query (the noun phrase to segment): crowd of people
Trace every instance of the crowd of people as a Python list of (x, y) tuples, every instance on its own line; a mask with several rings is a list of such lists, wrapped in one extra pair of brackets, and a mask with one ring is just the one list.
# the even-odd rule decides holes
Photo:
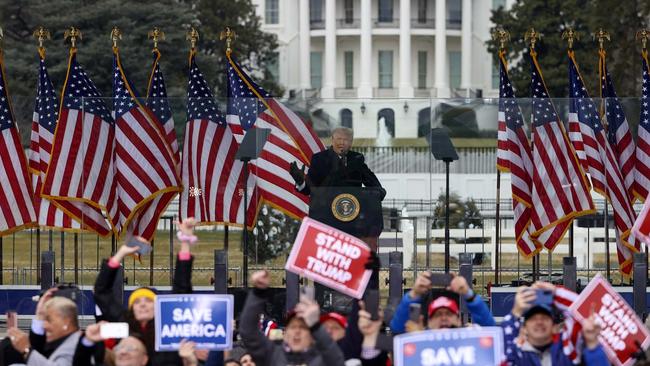
[[(154, 305), (157, 294), (154, 289), (143, 287), (132, 292), (125, 307), (112, 290), (123, 258), (136, 253), (138, 247), (123, 245), (112, 257), (104, 260), (94, 286), (94, 299), (97, 306), (96, 322), (81, 330), (76, 302), (57, 294), (57, 288), (52, 288), (40, 296), (29, 333), (14, 327), (8, 329), (6, 338), (0, 343), (0, 365), (114, 365), (118, 366), (215, 365), (238, 366), (305, 365), (316, 366), (359, 365), (392, 365), (393, 336), (403, 333), (451, 328), (497, 326), (495, 320), (482, 297), (473, 291), (463, 276), (453, 276), (445, 289), (434, 291), (431, 272), (420, 272), (412, 286), (392, 312), (371, 310), (363, 301), (354, 301), (349, 314), (324, 313), (312, 297), (302, 294), (296, 307), (272, 325), (261, 321), (270, 297), (270, 274), (265, 271), (254, 272), (249, 280), (253, 287), (247, 295), (241, 314), (235, 319), (234, 346), (232, 350), (220, 352), (198, 349), (192, 341), (183, 340), (177, 352), (160, 352), (155, 349)], [(557, 298), (564, 289), (539, 281), (531, 286), (518, 288), (511, 312), (502, 321), (505, 349), (502, 363), (510, 365), (533, 365), (538, 366), (583, 364), (593, 366), (610, 364), (598, 339), (600, 330), (592, 317), (583, 322), (573, 352), (566, 352), (566, 333), (571, 320), (561, 301), (543, 302), (539, 297), (542, 292)], [(192, 245), (196, 240), (193, 231), (193, 220), (178, 222), (181, 245), (177, 256), (172, 292), (178, 294), (192, 293)], [(103, 339), (100, 329), (107, 321), (128, 323), (129, 337), (118, 339)], [(465, 305), (470, 318), (465, 322), (461, 315), (459, 298)], [(276, 323), (282, 324), (282, 329), (276, 329)], [(390, 314), (391, 319), (385, 319), (383, 314)], [(375, 272), (379, 266), (371, 265)]]

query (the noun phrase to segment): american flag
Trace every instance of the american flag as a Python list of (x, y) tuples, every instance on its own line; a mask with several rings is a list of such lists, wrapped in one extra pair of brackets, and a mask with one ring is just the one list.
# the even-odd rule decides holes
[(520, 109), (516, 101), (513, 89), (507, 73), (507, 64), (503, 51), (499, 53), (500, 64), (500, 80), (498, 121), (499, 125), (498, 142), (499, 151), (504, 149), (501, 159), (497, 154), (497, 167), (511, 173), (511, 183), (516, 241), (520, 253), (527, 257), (536, 254), (541, 248), (530, 236), (530, 224), (532, 209), (531, 191), (532, 187), (532, 154), (529, 142), (525, 132), (523, 120)]
[(630, 274), (632, 262), (632, 252), (640, 249), (640, 244), (631, 234), (631, 229), (636, 217), (633, 207), (625, 189), (624, 180), (614, 152), (607, 139), (603, 125), (594, 102), (589, 96), (578, 69), (573, 53), (569, 52), (569, 91), (571, 99), (569, 113), (569, 123), (575, 126), (572, 130), (579, 130), (580, 134), (572, 134), (571, 138), (575, 141), (580, 136), (588, 167), (588, 171), (594, 190), (607, 198), (613, 207), (615, 224), (621, 237), (617, 242), (617, 249), (620, 268), (621, 272), (626, 275)]
[(581, 364), (581, 348), (580, 344), (583, 342), (581, 333), (582, 329), (580, 323), (573, 318), (569, 309), (573, 302), (577, 300), (578, 294), (561, 286), (557, 286), (554, 295), (554, 305), (564, 316), (564, 321), (561, 333), (561, 337), (563, 348), (563, 353), (575, 364)]
[(533, 178), (532, 199), (533, 204), (532, 222), (534, 229), (533, 236), (543, 237), (545, 246), (549, 249), (553, 249), (565, 233), (574, 217), (594, 213), (594, 205), (588, 190), (586, 178), (583, 173), (560, 120), (550, 99), (537, 61), (535, 52), (531, 52), (531, 90), (533, 99), (532, 103), (533, 149)]
[[(161, 213), (178, 192), (182, 191), (173, 153), (166, 139), (162, 124), (150, 110), (139, 103), (137, 96), (123, 69), (117, 47), (114, 51), (113, 90), (114, 116), (116, 129), (115, 138), (115, 162), (118, 196), (119, 228), (151, 240), (154, 233)], [(134, 224), (130, 226), (132, 219)]]
[(273, 99), (266, 91), (253, 82), (240, 66), (228, 54), (228, 105), (226, 118), (238, 141), (242, 140), (246, 130), (252, 128), (270, 128), (271, 133), (258, 159), (251, 161), (251, 172), (256, 178), (256, 183), (262, 198), (267, 202), (295, 218), (301, 218), (308, 214), (308, 197), (297, 192), (294, 180), (289, 173), (289, 166), (293, 161), (308, 166), (314, 153), (324, 150), (323, 144), (308, 125), (290, 109)]
[(166, 87), (162, 71), (160, 69), (159, 62), (161, 55), (158, 49), (153, 50), (154, 57), (153, 66), (150, 76), (148, 85), (146, 105), (163, 124), (166, 139), (171, 148), (178, 165), (180, 161), (180, 156), (179, 147), (176, 134), (174, 127), (174, 120), (167, 96)]
[[(209, 86), (196, 63), (194, 51), (190, 56), (190, 68), (189, 72), (187, 121), (182, 158), (182, 173), (184, 189), (181, 195), (181, 218), (193, 217), (202, 224), (218, 224), (223, 223), (244, 224), (243, 179), (243, 162), (234, 159), (238, 148), (238, 143), (226, 122), (223, 113), (218, 109)], [(254, 176), (250, 175), (248, 181), (249, 206), (247, 222), (252, 223), (256, 210), (256, 202), (253, 198), (257, 195)]]
[(4, 71), (4, 63), (2, 51), (0, 49), (0, 214), (0, 236), (6, 235), (19, 230), (36, 225), (36, 218), (30, 181), (28, 174), (28, 163), (20, 139), (20, 135), (14, 118), (9, 99)]
[[(147, 92), (146, 107), (149, 108), (155, 117), (155, 122), (159, 123), (166, 140), (169, 145), (174, 156), (176, 169), (180, 169), (180, 159), (179, 148), (175, 130), (173, 117), (167, 96), (166, 88), (162, 72), (159, 66), (159, 61), (161, 56), (159, 51), (156, 48), (153, 52), (154, 56), (153, 66), (150, 75)], [(136, 217), (128, 231), (138, 233), (145, 238), (149, 238), (153, 236), (156, 227), (150, 224), (161, 216), (165, 211), (170, 201), (176, 194), (176, 192), (169, 192), (158, 196), (143, 206), (141, 214)]]
[(643, 68), (642, 101), (638, 131), (635, 168), (634, 177), (634, 193), (640, 200), (645, 201), (650, 188), (650, 70), (647, 52), (643, 52)]
[(76, 61), (76, 48), (71, 48), (59, 117), (53, 139), (50, 163), (44, 180), (41, 196), (49, 200), (71, 216), (99, 234), (105, 236), (115, 232), (117, 213), (117, 193), (115, 184), (113, 159), (115, 127), (109, 111), (106, 107), (98, 90), (83, 69)]
[(606, 66), (606, 58), (605, 51), (600, 51), (599, 66), (601, 90), (601, 96), (604, 100), (606, 110), (605, 115), (607, 123), (607, 136), (612, 149), (617, 160), (623, 178), (628, 199), (633, 203), (635, 198), (633, 191), (635, 159), (636, 161), (634, 143), (627, 119), (623, 108), (616, 94), (612, 80)]
[(38, 214), (38, 223), (42, 227), (68, 231), (77, 231), (81, 230), (81, 224), (55, 205), (51, 204), (49, 200), (41, 198), (41, 189), (49, 163), (55, 129), (57, 124), (59, 103), (54, 88), (48, 74), (43, 53), (41, 53), (39, 69), (39, 78), (32, 125), (29, 159), (29, 164), (32, 175), (32, 184), (34, 191), (34, 203), (35, 209)]

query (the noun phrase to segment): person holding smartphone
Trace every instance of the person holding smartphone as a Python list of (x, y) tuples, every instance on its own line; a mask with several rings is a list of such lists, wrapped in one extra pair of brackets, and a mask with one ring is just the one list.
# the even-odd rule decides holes
[(249, 291), (239, 320), (239, 333), (247, 349), (250, 353), (256, 365), (264, 366), (287, 365), (338, 366), (344, 366), (344, 357), (342, 352), (320, 324), (320, 308), (318, 304), (303, 293), (298, 304), (288, 315), (282, 344), (277, 344), (266, 337), (259, 328), (259, 315), (263, 314), (269, 293), (270, 277), (268, 271), (258, 271), (252, 274), (250, 282), (254, 288)]
[(41, 296), (36, 308), (36, 317), (32, 320), (31, 330), (29, 335), (16, 327), (8, 328), (7, 334), (15, 350), (22, 355), (24, 364), (33, 366), (46, 365), (71, 365), (77, 344), (80, 338), (77, 307), (72, 300), (63, 297), (55, 296), (57, 288), (51, 288)]
[[(111, 322), (128, 322), (130, 334), (139, 334), (146, 347), (148, 355), (148, 365), (162, 366), (182, 363), (177, 353), (169, 352), (155, 352), (154, 305), (156, 294), (154, 290), (147, 287), (141, 287), (132, 292), (128, 300), (128, 305), (126, 309), (120, 305), (122, 301), (116, 298), (112, 290), (117, 273), (121, 265), (122, 260), (127, 256), (141, 252), (149, 245), (145, 239), (137, 237), (132, 237), (111, 258), (103, 261), (101, 269), (95, 283), (94, 292), (94, 298), (98, 309), (97, 320), (105, 320)], [(191, 279), (193, 258), (190, 247), (198, 241), (193, 232), (195, 223), (194, 218), (189, 218), (176, 222), (179, 229), (177, 236), (182, 244), (177, 256), (172, 292), (179, 294), (192, 293)], [(108, 344), (110, 349), (114, 344)]]
[[(522, 286), (517, 290), (513, 307), (510, 313), (504, 319), (501, 325), (503, 328), (507, 363), (511, 365), (536, 366), (568, 366), (579, 363), (591, 366), (601, 366), (610, 365), (606, 355), (598, 340), (600, 329), (592, 316), (583, 322), (581, 334), (583, 342), (574, 342), (572, 337), (574, 320), (565, 321), (560, 329), (556, 314), (563, 312), (565, 317), (571, 317), (566, 304), (570, 304), (578, 295), (568, 290), (545, 282), (538, 282), (529, 287)], [(563, 340), (568, 340), (567, 346), (563, 346)]]
[[(452, 293), (462, 296), (466, 303), (473, 323), (482, 326), (492, 326), (496, 324), (492, 315), (483, 299), (472, 290), (464, 277), (453, 274), (444, 276), (426, 271), (418, 275), (412, 288), (402, 299), (395, 312), (390, 324), (390, 328), (395, 335), (410, 331), (433, 329), (458, 328), (462, 326), (462, 321), (460, 317), (459, 306), (456, 300), (448, 296), (440, 296), (428, 304), (423, 304), (425, 297), (435, 285), (444, 288)], [(425, 325), (422, 315), (417, 323), (409, 319), (409, 308), (412, 303), (417, 303), (427, 307), (428, 320)]]

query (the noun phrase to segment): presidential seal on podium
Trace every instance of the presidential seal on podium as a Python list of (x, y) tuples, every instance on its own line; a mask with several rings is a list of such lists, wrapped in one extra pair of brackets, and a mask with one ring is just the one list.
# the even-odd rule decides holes
[(347, 193), (343, 193), (336, 196), (333, 200), (331, 206), (331, 210), (334, 217), (340, 221), (345, 222), (349, 222), (357, 218), (361, 210), (360, 202), (354, 195)]

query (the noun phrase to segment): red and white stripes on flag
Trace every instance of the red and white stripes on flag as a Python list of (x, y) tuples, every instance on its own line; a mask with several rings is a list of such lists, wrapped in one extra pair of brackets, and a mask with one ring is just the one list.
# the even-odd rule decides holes
[(563, 349), (563, 353), (575, 364), (580, 364), (581, 358), (582, 328), (579, 322), (574, 319), (569, 310), (574, 301), (578, 298), (578, 294), (561, 286), (556, 286), (554, 296), (554, 306), (564, 314), (564, 324), (561, 335)]
[(51, 204), (49, 200), (41, 198), (41, 189), (49, 163), (56, 124), (58, 117), (58, 99), (48, 74), (45, 63), (44, 52), (39, 48), (40, 60), (38, 89), (33, 116), (29, 158), (29, 164), (32, 175), (32, 183), (34, 198), (34, 206), (37, 213), (39, 226), (56, 230), (71, 231), (81, 231), (81, 224), (55, 205)]
[(575, 126), (571, 129), (581, 131), (571, 135), (572, 140), (582, 142), (575, 145), (577, 150), (579, 146), (583, 148), (593, 189), (605, 197), (612, 204), (615, 224), (620, 237), (617, 241), (617, 248), (620, 270), (625, 275), (630, 275), (632, 267), (632, 253), (640, 250), (640, 242), (630, 233), (636, 217), (630, 198), (627, 192), (622, 174), (616, 156), (605, 135), (605, 130), (594, 102), (587, 93), (573, 53), (569, 51), (569, 90), (571, 99), (569, 117), (569, 124)]
[(97, 89), (76, 60), (76, 48), (71, 48), (59, 117), (53, 139), (51, 158), (46, 174), (41, 194), (68, 214), (103, 237), (115, 232), (117, 212), (117, 198), (114, 177), (113, 153), (115, 131), (113, 121)]
[(33, 204), (31, 185), (28, 174), (28, 163), (20, 139), (20, 135), (15, 122), (9, 98), (4, 70), (4, 63), (2, 51), (0, 49), (0, 237), (22, 229), (36, 225), (36, 216)]
[(308, 215), (308, 197), (297, 192), (294, 180), (289, 173), (289, 167), (292, 162), (298, 162), (302, 165), (309, 166), (313, 154), (324, 150), (324, 146), (311, 128), (301, 118), (288, 108), (275, 100), (252, 80), (228, 54), (228, 109), (226, 119), (237, 140), (242, 141), (246, 128), (267, 128), (272, 131), (259, 158), (251, 161), (251, 173), (255, 178), (255, 182), (262, 199), (267, 203), (298, 219)]
[(552, 250), (562, 237), (575, 217), (592, 213), (595, 211), (584, 174), (581, 169), (572, 147), (566, 135), (564, 128), (550, 99), (536, 57), (536, 52), (531, 49), (531, 88), (533, 100), (532, 104), (533, 146), (533, 181), (532, 198), (533, 206), (532, 223), (534, 228), (533, 237), (545, 238), (544, 246)]
[(637, 143), (635, 154), (636, 158), (634, 173), (634, 192), (636, 197), (642, 201), (645, 201), (650, 189), (650, 63), (648, 60), (648, 54), (647, 50), (642, 50), (642, 93)]
[[(182, 176), (184, 189), (181, 195), (180, 217), (193, 217), (201, 224), (244, 224), (244, 210), (243, 183), (244, 177), (243, 162), (234, 159), (239, 145), (225, 120), (225, 116), (219, 111), (208, 84), (196, 63), (194, 51), (190, 55), (190, 67), (188, 89), (188, 105), (186, 130), (182, 158)], [(248, 181), (248, 190), (249, 199), (248, 222), (252, 223), (256, 212), (257, 196), (254, 177), (250, 175)]]
[(530, 235), (530, 224), (532, 209), (531, 192), (532, 180), (531, 176), (532, 170), (532, 155), (529, 141), (524, 130), (523, 119), (518, 105), (515, 98), (514, 92), (507, 73), (507, 63), (505, 59), (505, 52), (499, 51), (500, 67), (500, 80), (498, 122), (499, 126), (498, 139), (497, 168), (502, 171), (511, 173), (511, 186), (516, 243), (519, 251), (524, 257), (529, 257), (539, 252), (541, 247)]
[[(306, 163), (300, 158), (301, 154), (288, 135), (274, 124), (274, 120), (267, 114), (262, 113), (253, 128), (265, 128), (272, 129), (269, 137), (259, 157), (249, 163), (251, 176), (254, 177), (254, 181), (259, 192), (259, 197), (273, 206), (282, 210), (295, 218), (301, 218), (307, 215), (309, 203), (308, 197), (297, 192), (295, 188), (295, 182), (289, 174), (289, 165), (294, 162)], [(232, 131), (238, 144), (242, 141), (245, 133), (236, 115), (226, 115), (229, 127)]]
[[(174, 157), (161, 124), (150, 110), (139, 103), (122, 67), (118, 49), (114, 47), (114, 83), (113, 95), (115, 122), (115, 163), (118, 198), (119, 227), (121, 231), (127, 230), (148, 240), (153, 237), (160, 215), (176, 194), (182, 191)], [(130, 226), (132, 219), (135, 225)], [(161, 199), (154, 203), (157, 198)]]
[(634, 181), (635, 153), (635, 146), (626, 116), (623, 108), (616, 94), (612, 79), (606, 65), (606, 53), (602, 48), (599, 52), (599, 68), (601, 91), (601, 97), (604, 103), (604, 115), (607, 122), (607, 137), (619, 165), (628, 199), (633, 203), (635, 199), (633, 188)]
[[(154, 60), (148, 84), (147, 93), (146, 106), (153, 114), (154, 123), (158, 126), (169, 146), (174, 157), (174, 162), (177, 170), (180, 170), (180, 156), (179, 147), (175, 131), (173, 115), (170, 107), (163, 75), (159, 65), (161, 54), (157, 48), (153, 50)], [(144, 205), (127, 230), (131, 232), (146, 238), (152, 237), (156, 228), (154, 224), (165, 211), (168, 205), (177, 193), (173, 191), (159, 195), (149, 202)]]

